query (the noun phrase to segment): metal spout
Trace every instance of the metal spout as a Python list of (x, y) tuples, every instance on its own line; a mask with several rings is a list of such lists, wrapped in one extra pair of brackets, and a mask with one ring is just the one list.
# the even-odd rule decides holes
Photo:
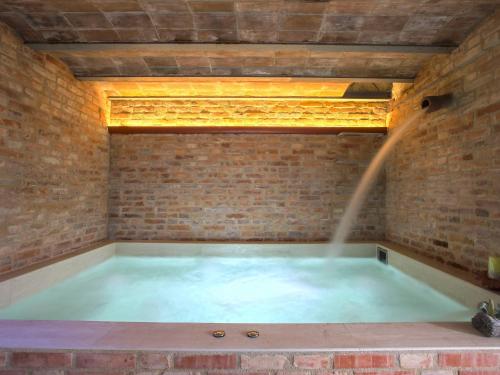
[(427, 96), (423, 98), (421, 103), (421, 107), (426, 113), (430, 113), (449, 106), (452, 104), (453, 99), (453, 95), (450, 93), (442, 95), (436, 96)]

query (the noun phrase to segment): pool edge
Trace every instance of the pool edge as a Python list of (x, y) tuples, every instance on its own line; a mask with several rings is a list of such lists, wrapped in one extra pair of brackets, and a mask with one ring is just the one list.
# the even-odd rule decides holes
[[(333, 358), (338, 355), (387, 355), (395, 358), (393, 369), (404, 370), (400, 356), (422, 355), (432, 356), (434, 365), (438, 367), (438, 359), (450, 353), (465, 353), (469, 355), (497, 355), (500, 367), (500, 340), (483, 337), (471, 327), (470, 323), (370, 323), (344, 324), (340, 323), (320, 324), (242, 324), (188, 323), (129, 323), (117, 322), (0, 320), (0, 349), (10, 358), (17, 352), (40, 353), (64, 352), (73, 357), (90, 353), (103, 357), (125, 352), (139, 361), (145, 353), (162, 353), (174, 357), (189, 355), (209, 356), (213, 353), (222, 353), (237, 357), (240, 364), (243, 355), (250, 357), (262, 354), (264, 363), (269, 356), (279, 355), (288, 358), (290, 363), (285, 369), (297, 371), (301, 369), (294, 364), (296, 353), (315, 356), (324, 353)], [(212, 338), (211, 331), (217, 329), (226, 330), (226, 337), (222, 339)], [(215, 365), (208, 364), (204, 369), (190, 368), (192, 372), (221, 370)], [(260, 333), (259, 339), (246, 338), (246, 331), (257, 329)], [(117, 250), (117, 242), (113, 242), (104, 252), (111, 257)], [(99, 252), (100, 248), (69, 259), (84, 255), (91, 256)], [(274, 372), (278, 369), (262, 367), (258, 371)], [(374, 241), (369, 244), (387, 247), (386, 243)], [(243, 375), (251, 369), (237, 367)], [(60, 267), (66, 264), (62, 261), (57, 263)], [(411, 259), (405, 256), (404, 261)], [(75, 366), (73, 361), (70, 368)]]
[[(338, 323), (316, 324), (237, 324), (195, 323), (140, 323), (65, 321), (22, 321), (0, 320), (0, 348), (9, 349), (60, 350), (92, 350), (115, 351), (129, 350), (154, 351), (203, 352), (359, 352), (443, 350), (478, 350), (483, 351), (500, 350), (500, 340), (483, 337), (467, 323), (368, 323), (346, 324)], [(227, 335), (221, 339), (212, 337), (211, 331), (223, 329)], [(252, 340), (245, 335), (248, 330), (259, 330), (260, 337)]]

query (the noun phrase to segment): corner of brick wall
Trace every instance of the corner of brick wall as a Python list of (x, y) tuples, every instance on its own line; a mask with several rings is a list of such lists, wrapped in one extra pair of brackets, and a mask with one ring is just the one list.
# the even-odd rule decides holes
[(486, 271), (488, 255), (500, 255), (500, 233), (499, 229), (500, 205), (500, 12), (497, 12), (476, 29), (450, 56), (434, 57), (419, 74), (414, 85), (402, 93), (391, 105), (389, 129), (399, 126), (414, 113), (420, 110), (420, 102), (423, 96), (453, 93), (455, 102), (452, 107), (422, 116), (416, 125), (410, 129), (387, 163), (386, 210), (386, 235), (387, 239), (413, 248), (422, 254), (456, 267), (478, 273)]
[(107, 237), (108, 143), (107, 129), (103, 121), (98, 94), (90, 85), (76, 80), (66, 66), (59, 60), (34, 51), (25, 45), (8, 26), (0, 23), (0, 134), (2, 141), (0, 145), (2, 177), (0, 211), (2, 215), (0, 254), (0, 272), (10, 271), (84, 247)]

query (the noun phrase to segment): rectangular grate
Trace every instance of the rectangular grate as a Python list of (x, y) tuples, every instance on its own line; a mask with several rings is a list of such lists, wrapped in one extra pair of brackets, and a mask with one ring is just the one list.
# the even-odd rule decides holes
[(377, 247), (377, 259), (382, 263), (387, 265), (388, 263), (388, 251), (380, 247)]

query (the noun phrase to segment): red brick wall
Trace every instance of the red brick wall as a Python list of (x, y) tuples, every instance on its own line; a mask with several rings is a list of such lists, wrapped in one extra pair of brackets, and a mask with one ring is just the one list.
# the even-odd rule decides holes
[(30, 50), (4, 25), (0, 25), (0, 272), (12, 270), (83, 247), (106, 237), (107, 216), (108, 140), (107, 132), (100, 118), (99, 101), (94, 92), (82, 83), (78, 82), (61, 62)]
[(343, 375), (500, 375), (500, 351), (438, 352), (434, 351), (398, 352), (323, 352), (302, 354), (289, 352), (281, 353), (243, 353), (229, 352), (216, 354), (122, 351), (118, 352), (100, 351), (43, 351), (13, 351), (0, 353), (0, 375), (56, 374), (61, 375), (94, 374), (98, 375), (113, 374), (127, 375), (142, 374), (198, 374), (221, 375), (225, 374), (280, 375), (322, 375), (326, 374)]
[[(319, 136), (301, 135), (129, 135), (113, 134), (111, 138), (110, 237), (114, 239), (131, 239), (135, 240), (158, 239), (287, 240), (324, 240), (328, 239), (359, 179), (383, 138), (371, 135), (349, 136), (323, 135)], [(382, 177), (370, 197), (354, 229), (352, 239), (380, 239), (384, 232), (384, 186)]]
[(500, 254), (500, 40), (500, 11), (481, 26), (450, 56), (435, 58), (418, 76), (414, 86), (395, 101), (390, 128), (400, 126), (405, 119), (417, 110), (423, 96), (453, 92), (456, 102), (453, 107), (428, 115), (406, 135), (404, 140), (398, 145), (387, 165), (387, 228), (386, 235), (389, 240), (411, 246), (423, 254), (461, 268), (478, 272), (486, 270), (488, 254)]

